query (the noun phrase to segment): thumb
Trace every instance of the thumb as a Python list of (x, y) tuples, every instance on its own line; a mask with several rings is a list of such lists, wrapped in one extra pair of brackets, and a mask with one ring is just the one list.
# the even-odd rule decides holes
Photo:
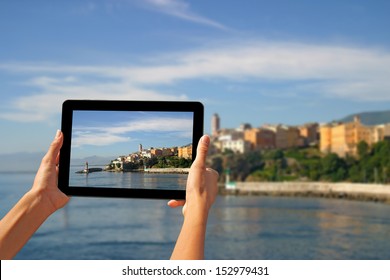
[(206, 158), (207, 155), (210, 142), (210, 139), (208, 135), (203, 135), (200, 139), (198, 143), (197, 150), (197, 154), (193, 164), (194, 167), (205, 168), (205, 164)]
[(52, 162), (56, 162), (56, 160), (57, 158), (62, 145), (63, 137), (62, 137), (63, 135), (61, 131), (59, 130), (58, 129), (55, 137), (51, 144), (47, 153), (45, 156), (46, 161)]

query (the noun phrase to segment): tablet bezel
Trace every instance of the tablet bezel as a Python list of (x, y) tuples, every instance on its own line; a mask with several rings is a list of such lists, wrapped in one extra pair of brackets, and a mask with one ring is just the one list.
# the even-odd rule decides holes
[(133, 101), (111, 100), (67, 100), (63, 103), (62, 110), (62, 120), (61, 128), (64, 137), (60, 155), (58, 183), (59, 189), (66, 194), (71, 196), (104, 197), (139, 198), (164, 199), (185, 199), (185, 190), (146, 189), (140, 188), (135, 188), (127, 189), (123, 188), (99, 187), (69, 186), (71, 150), (73, 111), (123, 111), (178, 112), (193, 112), (192, 155), (192, 161), (195, 160), (198, 141), (203, 134), (204, 116), (204, 109), (202, 103), (193, 101)]

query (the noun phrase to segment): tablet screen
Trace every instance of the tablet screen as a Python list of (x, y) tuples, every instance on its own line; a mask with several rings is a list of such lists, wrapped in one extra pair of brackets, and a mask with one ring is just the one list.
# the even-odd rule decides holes
[(60, 153), (59, 175), (58, 186), (65, 193), (69, 195), (115, 197), (158, 198), (181, 199), (185, 198), (185, 190), (189, 169), (196, 155), (196, 146), (203, 133), (203, 105), (198, 102), (130, 101), (84, 100), (68, 100), (63, 103), (62, 122), (62, 129), (64, 136), (64, 142)]
[(86, 187), (135, 188), (184, 190), (186, 182), (188, 170), (192, 162), (192, 138), (193, 112), (158, 112), (136, 111), (73, 111), (73, 117), (71, 147), (71, 153), (69, 181), (69, 186)]

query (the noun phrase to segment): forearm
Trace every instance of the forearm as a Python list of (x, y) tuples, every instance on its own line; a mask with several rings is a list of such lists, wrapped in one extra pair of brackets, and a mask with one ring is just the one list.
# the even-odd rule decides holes
[(182, 260), (187, 259), (191, 259), (195, 260), (204, 259), (204, 248), (206, 231), (207, 217), (200, 219), (198, 217), (194, 216), (185, 218), (183, 225), (174, 249), (171, 258), (172, 260), (177, 259)]
[(28, 191), (11, 210), (0, 222), (0, 259), (9, 259), (13, 258), (46, 219), (53, 213), (53, 209), (50, 208), (50, 203), (47, 202), (45, 197), (38, 192), (34, 191)]

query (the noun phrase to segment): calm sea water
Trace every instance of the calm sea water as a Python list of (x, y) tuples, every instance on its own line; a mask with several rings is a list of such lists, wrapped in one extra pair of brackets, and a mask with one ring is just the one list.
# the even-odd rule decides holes
[[(206, 246), (206, 259), (390, 259), (390, 206), (376, 203), (312, 198), (248, 197), (225, 196), (217, 199), (209, 218)], [(169, 259), (182, 223), (181, 209), (170, 209), (163, 200), (112, 199), (104, 198), (81, 198), (73, 197), (67, 206), (50, 217), (17, 256), (16, 259)], [(16, 173), (12, 174), (0, 173), (0, 213), (2, 217), (32, 184), (34, 173)]]
[(89, 187), (87, 186), (100, 187), (126, 188), (157, 189), (185, 190), (187, 174), (155, 174), (149, 173), (127, 172), (95, 172), (88, 174), (77, 174), (76, 171), (83, 170), (85, 166), (76, 166), (71, 168), (69, 179), (69, 185), (74, 186)]

